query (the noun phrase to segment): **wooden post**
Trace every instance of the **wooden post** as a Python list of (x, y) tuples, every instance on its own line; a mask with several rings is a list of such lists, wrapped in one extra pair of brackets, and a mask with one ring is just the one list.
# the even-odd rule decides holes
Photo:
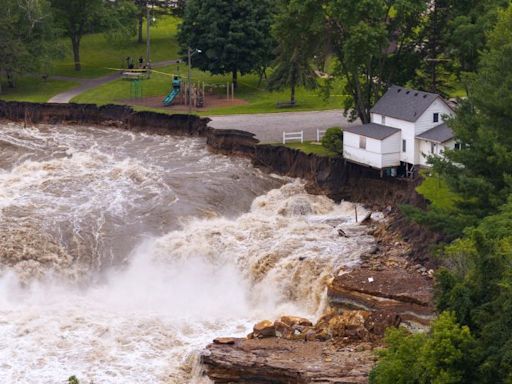
[(230, 97), (230, 89), (229, 82), (228, 82), (226, 87), (227, 89), (227, 98), (229, 101)]
[(355, 220), (357, 224), (358, 222), (358, 218), (357, 205), (354, 206), (355, 212)]
[(232, 83), (231, 86), (231, 99), (234, 100), (234, 96), (235, 92), (234, 83)]

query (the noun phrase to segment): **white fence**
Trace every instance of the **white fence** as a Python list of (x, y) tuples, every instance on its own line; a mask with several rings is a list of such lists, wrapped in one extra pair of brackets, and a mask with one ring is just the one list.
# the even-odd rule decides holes
[(317, 129), (317, 140), (315, 141), (320, 142), (323, 136), (325, 135), (326, 131), (327, 130), (321, 130)]
[(300, 141), (302, 144), (304, 141), (304, 132), (302, 131), (298, 132), (292, 132), (286, 133), (288, 132), (283, 132), (283, 144), (285, 144), (290, 141)]

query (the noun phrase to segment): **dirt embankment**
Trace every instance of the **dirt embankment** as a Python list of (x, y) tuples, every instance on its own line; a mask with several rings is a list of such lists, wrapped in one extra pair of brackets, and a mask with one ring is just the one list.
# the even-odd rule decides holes
[(110, 126), (125, 129), (137, 129), (159, 134), (167, 134), (205, 137), (210, 129), (207, 125), (210, 119), (180, 114), (170, 115), (152, 112), (136, 112), (130, 107), (118, 105), (110, 105), (100, 106), (89, 104), (62, 104), (15, 102), (0, 101), (0, 118), (12, 121), (37, 124), (38, 123), (56, 124), (63, 123), (68, 124), (97, 125)]

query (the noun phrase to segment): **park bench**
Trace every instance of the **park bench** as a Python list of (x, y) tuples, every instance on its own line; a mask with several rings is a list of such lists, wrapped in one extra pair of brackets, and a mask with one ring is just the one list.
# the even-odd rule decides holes
[(277, 102), (276, 105), (277, 108), (285, 108), (294, 107), (296, 106), (296, 102), (294, 100), (293, 102), (289, 101), (287, 102)]

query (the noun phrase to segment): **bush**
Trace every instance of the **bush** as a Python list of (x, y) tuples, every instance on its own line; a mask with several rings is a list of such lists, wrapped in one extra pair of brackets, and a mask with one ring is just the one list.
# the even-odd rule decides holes
[(321, 141), (322, 146), (331, 152), (341, 154), (343, 153), (343, 132), (341, 128), (336, 127), (332, 128), (328, 128), (326, 132)]
[(68, 384), (80, 384), (78, 379), (75, 375), (68, 377)]

